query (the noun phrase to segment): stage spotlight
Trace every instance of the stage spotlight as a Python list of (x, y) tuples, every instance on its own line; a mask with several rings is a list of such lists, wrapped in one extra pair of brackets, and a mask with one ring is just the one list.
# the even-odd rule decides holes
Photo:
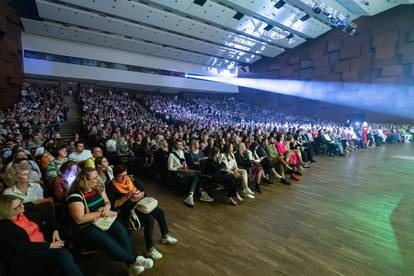
[(355, 36), (355, 37), (359, 35), (361, 33), (356, 29), (355, 28), (349, 33), (353, 36)]
[(285, 1), (281, 0), (280, 0), (273, 6), (277, 9), (279, 9), (283, 7), (286, 3)]
[(300, 18), (300, 21), (304, 22), (310, 18), (311, 17), (307, 14), (304, 15), (304, 16)]
[(312, 11), (316, 14), (320, 14), (322, 12), (321, 8), (315, 5), (316, 6), (312, 7)]
[(273, 26), (269, 24), (270, 25), (268, 25), (263, 29), (266, 31), (270, 31), (273, 27)]

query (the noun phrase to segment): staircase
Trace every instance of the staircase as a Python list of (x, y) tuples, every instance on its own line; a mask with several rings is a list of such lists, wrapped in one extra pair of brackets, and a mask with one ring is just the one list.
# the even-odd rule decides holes
[(69, 96), (65, 96), (64, 102), (67, 103), (69, 109), (67, 115), (67, 119), (62, 126), (61, 125), (60, 132), (61, 136), (64, 141), (69, 141), (73, 140), (74, 137), (77, 132), (81, 137), (82, 135), (82, 119), (81, 110), (80, 106), (76, 103), (74, 102), (73, 97)]

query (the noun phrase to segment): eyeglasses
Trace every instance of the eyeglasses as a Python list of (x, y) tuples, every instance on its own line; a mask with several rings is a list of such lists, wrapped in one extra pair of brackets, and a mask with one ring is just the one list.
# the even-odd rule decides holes
[(87, 181), (94, 181), (98, 179), (98, 176), (94, 177), (96, 178), (87, 179)]
[(23, 208), (24, 206), (24, 204), (22, 200), (19, 205), (12, 209), (15, 211), (17, 211)]

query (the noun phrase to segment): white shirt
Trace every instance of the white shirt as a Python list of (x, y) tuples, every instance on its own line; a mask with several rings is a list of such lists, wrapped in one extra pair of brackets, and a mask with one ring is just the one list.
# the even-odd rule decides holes
[(226, 155), (223, 153), (222, 155), (221, 153), (220, 160), (225, 164), (226, 168), (227, 173), (228, 172), (232, 172), (233, 169), (237, 168), (237, 164), (235, 158), (233, 154), (231, 154), (232, 159), (227, 159)]
[(12, 195), (16, 196), (20, 198), (25, 202), (23, 203), (39, 200), (44, 198), (43, 191), (42, 187), (37, 183), (29, 183), (28, 189), (27, 191), (27, 195), (25, 195), (18, 189), (16, 185), (15, 185), (4, 190), (3, 194), (6, 195)]
[[(168, 159), (168, 170), (171, 171), (177, 171), (177, 169), (183, 167), (183, 166), (185, 163), (186, 162), (182, 163), (181, 162), (173, 153), (170, 153)], [(179, 151), (174, 150), (173, 152), (177, 153), (180, 158), (186, 160), (185, 159), (184, 152), (181, 150), (177, 150)]]
[(117, 141), (113, 139), (109, 139), (106, 143), (105, 145), (107, 150), (111, 152), (116, 152), (117, 148)]
[(93, 157), (91, 151), (89, 150), (84, 150), (83, 152), (79, 154), (80, 153), (74, 152), (72, 153), (67, 157), (71, 160), (78, 163), (81, 162), (86, 161), (88, 159)]
[(323, 135), (326, 141), (331, 142), (332, 141), (329, 135), (327, 134), (325, 134)]

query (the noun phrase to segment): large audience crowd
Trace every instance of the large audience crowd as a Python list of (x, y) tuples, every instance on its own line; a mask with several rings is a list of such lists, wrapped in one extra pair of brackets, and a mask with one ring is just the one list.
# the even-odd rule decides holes
[[(185, 190), (184, 205), (193, 208), (197, 199), (202, 202), (212, 203), (216, 201), (214, 190), (220, 188), (226, 191), (226, 203), (235, 206), (247, 201), (260, 200), (261, 186), (276, 183), (289, 186), (292, 181), (300, 181), (303, 172), (311, 167), (318, 154), (347, 157), (351, 152), (390, 143), (412, 142), (414, 125), (372, 124), (350, 125), (303, 116), (292, 115), (246, 103), (236, 96), (194, 96), (133, 94), (104, 91), (97, 92), (92, 89), (80, 89), (77, 99), (82, 106), (82, 120), (84, 132), (67, 141), (62, 140), (59, 129), (66, 119), (68, 109), (60, 88), (54, 85), (31, 82), (24, 85), (18, 103), (8, 110), (0, 113), (0, 171), (0, 261), (7, 275), (83, 275), (67, 248), (69, 242), (73, 245), (101, 250), (111, 258), (126, 263), (129, 275), (137, 275), (153, 266), (153, 261), (163, 257), (156, 247), (153, 237), (155, 221), (159, 224), (161, 243), (173, 245), (178, 242), (168, 230), (167, 215), (154, 198), (147, 196), (145, 189), (138, 179), (147, 177)], [(131, 233), (142, 227), (145, 243), (144, 256), (137, 256), (132, 248)], [(48, 216), (37, 208), (37, 203), (47, 197), (53, 197), (56, 215)]]

